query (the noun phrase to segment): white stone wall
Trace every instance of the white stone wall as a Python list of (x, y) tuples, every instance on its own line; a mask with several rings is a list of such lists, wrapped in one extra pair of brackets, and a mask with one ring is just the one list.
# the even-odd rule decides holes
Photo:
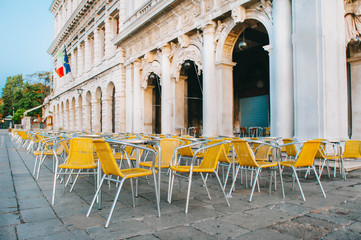
[[(154, 122), (153, 112), (149, 106), (152, 99), (151, 88), (147, 88), (147, 78), (152, 71), (160, 77), (162, 88), (162, 112), (161, 117), (162, 133), (178, 133), (181, 128), (186, 126), (187, 113), (185, 83), (180, 71), (183, 63), (190, 59), (203, 74), (203, 131), (206, 136), (232, 135), (235, 127), (233, 123), (233, 66), (232, 53), (237, 39), (246, 26), (245, 22), (255, 21), (264, 26), (269, 36), (269, 45), (264, 47), (269, 54), (270, 66), (270, 104), (272, 136), (307, 138), (347, 138), (347, 91), (345, 38), (343, 1), (321, 0), (280, 0), (268, 1), (224, 0), (180, 1), (176, 5), (170, 0), (157, 1), (137, 0), (89, 1), (71, 0), (61, 1), (54, 0), (51, 10), (54, 15), (54, 42), (48, 51), (55, 57), (58, 50), (66, 45), (71, 57), (72, 74), (54, 81), (54, 97), (51, 101), (51, 109), (56, 109), (54, 124), (56, 128), (110, 132), (112, 128), (112, 114), (111, 107), (113, 99), (111, 89), (115, 87), (115, 132), (142, 132), (151, 133)], [(361, 68), (356, 50), (351, 65), (352, 104), (352, 124), (353, 138), (361, 137), (359, 93)], [(81, 99), (77, 92), (79, 88), (83, 89)]]

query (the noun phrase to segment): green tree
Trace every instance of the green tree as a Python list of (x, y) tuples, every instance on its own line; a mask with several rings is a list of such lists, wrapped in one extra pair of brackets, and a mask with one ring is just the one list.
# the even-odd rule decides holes
[(27, 110), (23, 108), (21, 108), (17, 110), (12, 118), (12, 120), (15, 121), (13, 122), (17, 124), (21, 123), (21, 118), (23, 117), (23, 113)]
[(10, 77), (7, 78), (5, 86), (3, 89), (2, 99), (3, 101), (2, 107), (0, 110), (4, 117), (9, 116), (7, 115), (13, 114), (13, 108), (18, 101), (22, 98), (22, 94), (24, 82), (22, 75), (20, 75), (22, 74)]
[[(50, 87), (52, 80), (52, 73), (48, 72), (38, 72), (28, 76), (24, 82), (22, 75), (11, 76), (13, 77), (8, 77), (4, 88), (2, 97), (3, 103), (0, 107), (0, 112), (3, 116), (7, 116), (11, 114), (19, 109), (23, 109), (27, 110), (33, 108), (42, 104), (45, 98), (50, 92)], [(38, 109), (28, 113), (28, 115), (33, 116), (37, 115), (41, 117), (41, 108)]]

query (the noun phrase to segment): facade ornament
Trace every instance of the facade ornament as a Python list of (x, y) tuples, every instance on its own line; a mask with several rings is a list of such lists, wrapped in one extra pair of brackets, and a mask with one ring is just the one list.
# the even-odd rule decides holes
[(215, 33), (214, 39), (215, 47), (217, 46), (218, 42), (220, 39), (222, 35), (222, 31), (224, 30), (226, 25), (224, 23), (223, 24), (221, 20), (218, 20), (217, 23), (217, 27)]
[(214, 6), (214, 0), (205, 0), (204, 5), (205, 3), (205, 10), (208, 11), (212, 10)]
[(144, 60), (149, 63), (153, 62), (154, 60), (154, 53), (150, 52), (147, 52), (144, 56)]
[(181, 48), (187, 48), (189, 46), (190, 40), (188, 35), (184, 34), (182, 36), (181, 34), (178, 38), (178, 41), (180, 45)]
[(256, 7), (257, 10), (266, 14), (266, 15), (271, 21), (272, 23), (272, 2), (269, 0), (261, 0), (261, 4)]
[(238, 6), (232, 9), (232, 14), (231, 14), (234, 21), (236, 23), (240, 22), (241, 23), (245, 21), (246, 17), (246, 10), (245, 8), (241, 6)]

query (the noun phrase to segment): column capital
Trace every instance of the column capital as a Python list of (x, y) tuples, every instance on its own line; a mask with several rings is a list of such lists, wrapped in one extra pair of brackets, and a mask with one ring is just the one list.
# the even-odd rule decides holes
[(215, 33), (216, 27), (217, 25), (215, 21), (209, 21), (202, 26), (200, 28), (203, 32), (203, 34), (206, 34)]

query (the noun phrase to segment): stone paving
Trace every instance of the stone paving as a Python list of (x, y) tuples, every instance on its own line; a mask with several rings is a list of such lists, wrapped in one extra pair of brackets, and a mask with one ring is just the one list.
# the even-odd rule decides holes
[(115, 185), (103, 186), (102, 211), (94, 207), (89, 217), (85, 216), (94, 192), (94, 177), (86, 176), (79, 179), (72, 192), (58, 182), (55, 206), (51, 205), (52, 182), (53, 178), (51, 158), (47, 159), (38, 180), (31, 175), (35, 158), (22, 148), (18, 149), (11, 141), (8, 133), (3, 130), (0, 133), (0, 239), (288, 239), (361, 239), (361, 169), (349, 173), (346, 182), (338, 176), (329, 178), (326, 173), (322, 177), (322, 183), (328, 197), (324, 199), (314, 177), (300, 178), (307, 201), (303, 201), (297, 187), (292, 191), (292, 177), (289, 171), (284, 173), (286, 199), (282, 198), (281, 189), (278, 183), (278, 190), (268, 194), (269, 172), (263, 171), (260, 183), (261, 192), (255, 192), (252, 202), (247, 202), (251, 190), (238, 182), (236, 190), (229, 199), (231, 207), (227, 206), (214, 177), (207, 179), (212, 199), (209, 200), (198, 175), (194, 177), (191, 193), (189, 213), (184, 213), (187, 183), (181, 179), (182, 192), (177, 180), (175, 183), (172, 204), (166, 203), (167, 177), (162, 177), (161, 194), (161, 218), (157, 217), (152, 181), (139, 180), (139, 196), (136, 200), (136, 207), (132, 208), (132, 201), (129, 183), (126, 183), (121, 193), (109, 227), (104, 227), (115, 192)]

